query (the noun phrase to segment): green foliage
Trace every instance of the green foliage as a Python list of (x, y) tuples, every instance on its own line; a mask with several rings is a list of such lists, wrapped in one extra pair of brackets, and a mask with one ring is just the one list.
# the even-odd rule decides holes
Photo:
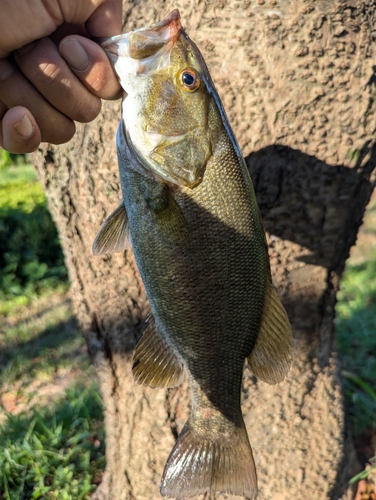
[(4, 169), (12, 165), (17, 165), (24, 164), (26, 161), (26, 155), (22, 154), (13, 154), (1, 148), (0, 149), (0, 170)]
[(361, 152), (359, 149), (353, 149), (355, 150), (349, 149), (346, 154), (346, 158), (351, 162), (352, 162), (356, 163), (359, 159)]
[(54, 287), (68, 278), (55, 226), (48, 211), (45, 196), (32, 168), (33, 167), (23, 167), (9, 168), (2, 171), (0, 177), (0, 300), (12, 296), (30, 295), (34, 293), (40, 293), (48, 287)]
[(0, 170), (5, 168), (12, 164), (11, 157), (9, 152), (1, 148), (0, 149)]
[[(34, 168), (30, 165), (22, 165), (0, 169), (0, 186), (4, 187), (5, 186), (10, 183), (16, 182), (25, 183), (26, 181), (35, 182), (38, 180), (36, 172)], [(19, 193), (18, 199), (22, 200), (22, 193)], [(9, 198), (3, 190), (2, 193)], [(5, 203), (1, 200), (0, 204), (2, 205)]]
[(374, 457), (370, 459), (370, 467), (364, 470), (360, 473), (352, 478), (349, 482), (351, 484), (364, 479), (368, 479), (373, 476), (374, 474), (376, 479), (376, 456), (374, 456)]
[(90, 372), (84, 342), (70, 308), (70, 303), (64, 294), (66, 287), (66, 272), (56, 230), (48, 211), (44, 194), (32, 166), (20, 165), (0, 168), (0, 332), (0, 392), (14, 395), (18, 410), (18, 401), (26, 408), (35, 402), (48, 399), (48, 387), (57, 387), (62, 380), (69, 380), (73, 377), (90, 387), (69, 390), (65, 398), (43, 408), (33, 407), (21, 414), (7, 414), (6, 421), (0, 405), (0, 500), (38, 499), (75, 500), (88, 498), (100, 481), (104, 466), (104, 444), (102, 407), (96, 386), (91, 386), (91, 380), (80, 368)]
[(76, 388), (68, 390), (65, 398), (55, 403), (53, 408), (34, 409), (29, 413), (16, 416), (8, 415), (8, 422), (0, 432), (0, 497), (5, 500), (11, 500), (49, 498), (59, 500), (86, 500), (95, 488), (104, 468), (104, 439), (102, 405), (96, 385), (86, 389)]
[[(27, 306), (22, 306), (8, 315), (0, 316), (1, 345), (0, 354), (0, 395), (9, 395), (14, 403), (5, 406), (15, 415), (6, 414), (0, 405), (0, 500), (43, 498), (75, 500), (88, 498), (100, 480), (104, 464), (104, 446), (102, 406), (96, 386), (92, 385), (93, 371), (89, 364), (85, 343), (71, 309), (71, 304), (64, 289), (54, 289), (32, 299)], [(64, 399), (57, 399), (55, 393), (62, 394), (61, 389), (75, 379), (77, 387), (68, 391)], [(30, 408), (22, 414), (16, 415), (19, 407)], [(41, 409), (42, 402), (51, 400), (55, 402)]]
[(342, 279), (337, 308), (337, 327), (339, 348), (344, 369), (343, 374), (345, 378), (345, 394), (355, 433), (359, 434), (367, 430), (376, 429), (376, 298), (376, 251), (364, 263), (357, 265), (349, 265), (346, 270)]

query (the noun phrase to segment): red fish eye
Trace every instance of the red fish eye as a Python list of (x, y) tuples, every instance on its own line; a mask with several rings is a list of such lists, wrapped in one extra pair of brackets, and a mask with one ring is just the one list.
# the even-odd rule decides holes
[(194, 70), (190, 69), (184, 69), (180, 74), (179, 79), (180, 83), (186, 91), (191, 92), (192, 92), (198, 89), (200, 85), (200, 79), (196, 72)]

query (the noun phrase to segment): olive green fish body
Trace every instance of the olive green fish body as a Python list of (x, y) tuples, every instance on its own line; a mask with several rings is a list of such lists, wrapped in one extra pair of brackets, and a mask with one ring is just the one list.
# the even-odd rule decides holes
[(257, 335), (263, 309), (265, 289), (270, 280), (268, 260), (262, 228), (251, 182), (245, 166), (236, 156), (228, 140), (227, 148), (214, 155), (208, 163), (203, 182), (194, 189), (184, 188), (177, 191), (132, 169), (124, 169), (121, 175), (124, 204), (128, 215), (129, 227), (134, 252), (156, 321), (165, 334), (169, 336), (180, 353), (185, 356), (185, 362), (190, 368), (190, 343), (203, 343), (204, 352), (195, 355), (194, 359), (201, 355), (207, 362), (211, 357), (217, 363), (219, 352), (224, 357), (237, 355), (242, 361), (250, 354)]
[[(268, 262), (262, 229), (251, 181), (243, 161), (238, 158), (224, 130), (217, 148), (207, 165), (203, 181), (194, 189), (185, 188), (176, 190), (123, 164), (124, 158), (119, 154), (123, 198), (128, 217), (130, 235), (135, 256), (150, 302), (156, 328), (168, 341), (170, 348), (183, 362), (187, 370), (192, 390), (192, 413), (183, 435), (190, 429), (192, 440), (228, 443), (232, 450), (238, 432), (245, 434), (240, 405), (240, 396), (244, 361), (253, 348), (258, 332), (264, 305), (265, 289), (270, 280)], [(169, 496), (179, 497), (184, 487), (179, 482), (183, 477), (179, 468), (178, 473), (164, 479), (162, 486)], [(190, 485), (190, 495), (204, 493), (209, 487)], [(251, 461), (251, 451), (246, 441), (246, 454)], [(173, 490), (167, 486), (172, 483), (177, 484)], [(248, 482), (255, 483), (253, 475)], [(252, 494), (251, 489), (243, 493)]]
[[(245, 358), (256, 376), (269, 383), (282, 381), (290, 367), (292, 343), (288, 319), (272, 287), (266, 241), (250, 177), (200, 53), (181, 28), (178, 14), (175, 10), (166, 20), (151, 28), (126, 35), (126, 53), (122, 67), (120, 48), (115, 49), (120, 62), (117, 71), (128, 95), (124, 101), (123, 118), (118, 130), (117, 143), (123, 203), (104, 224), (94, 244), (94, 254), (123, 250), (128, 230), (137, 264), (151, 305), (152, 318), (134, 353), (133, 370), (136, 381), (155, 387), (179, 386), (185, 369), (193, 392), (191, 414), (168, 459), (162, 479), (161, 491), (164, 496), (183, 498), (207, 492), (222, 491), (254, 498), (257, 493), (256, 471), (240, 407), (241, 385)], [(166, 100), (165, 120), (150, 119)], [(136, 77), (140, 84), (135, 91)]]

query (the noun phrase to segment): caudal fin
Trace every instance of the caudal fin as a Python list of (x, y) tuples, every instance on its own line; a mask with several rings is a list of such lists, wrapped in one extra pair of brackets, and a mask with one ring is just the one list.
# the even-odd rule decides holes
[(205, 440), (197, 435), (190, 429), (188, 421), (179, 436), (165, 466), (160, 488), (162, 496), (181, 499), (215, 491), (229, 493), (255, 499), (257, 495), (257, 479), (255, 465), (251, 448), (246, 431), (244, 427), (236, 428), (233, 435), (226, 437), (222, 435), (216, 440)]

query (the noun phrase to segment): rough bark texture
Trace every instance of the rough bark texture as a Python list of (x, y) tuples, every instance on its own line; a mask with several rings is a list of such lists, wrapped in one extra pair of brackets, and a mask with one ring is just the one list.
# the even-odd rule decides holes
[[(346, 430), (333, 322), (335, 299), (344, 265), (372, 191), (376, 156), (375, 45), (376, 1), (231, 0), (159, 2), (158, 10), (152, 0), (129, 2), (124, 5), (125, 31), (160, 20), (176, 6), (180, 9), (184, 26), (203, 52), (249, 166), (268, 235), (273, 277), (290, 317), (296, 342), (295, 361), (286, 382), (273, 387), (257, 381), (246, 368), (244, 379), (243, 410), (258, 469), (260, 500), (281, 500), (311, 498), (337, 500), (344, 495), (348, 478), (354, 471), (354, 456)], [(102, 221), (118, 204), (120, 197), (114, 136), (119, 118), (119, 103), (104, 103), (102, 115), (91, 125), (79, 126), (75, 138), (64, 147), (46, 147), (35, 157), (39, 174), (46, 189), (51, 210), (59, 229), (71, 277), (74, 305), (97, 370), (106, 410), (107, 448), (107, 469), (95, 499), (159, 499), (158, 487), (165, 460), (188, 414), (189, 388), (166, 391), (139, 387), (131, 380), (130, 354), (143, 330), (148, 311), (147, 299), (131, 253), (101, 258), (91, 256), (91, 244)]]

